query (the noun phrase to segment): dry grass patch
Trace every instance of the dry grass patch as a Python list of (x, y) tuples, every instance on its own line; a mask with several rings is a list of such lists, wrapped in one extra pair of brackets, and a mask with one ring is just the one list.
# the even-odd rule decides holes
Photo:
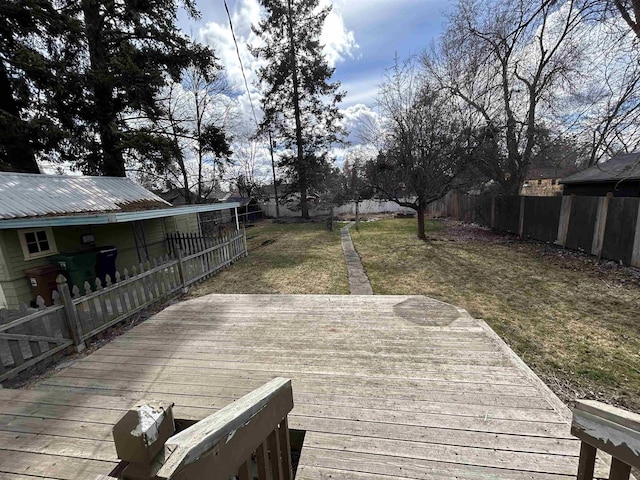
[(415, 235), (415, 220), (383, 220), (362, 225), (359, 233), (352, 230), (352, 237), (376, 294), (423, 294), (466, 308), (474, 317), (483, 318), (566, 402), (576, 398), (595, 398), (636, 410), (640, 408), (640, 281), (632, 269), (597, 262), (591, 257), (570, 253), (552, 246), (521, 241), (468, 226), (437, 222), (429, 222), (430, 240), (422, 243)]
[(349, 294), (347, 275), (340, 240), (339, 233), (327, 231), (323, 223), (309, 223), (277, 224), (266, 221), (246, 230), (249, 255), (228, 268), (189, 291), (192, 297), (215, 293), (243, 294), (259, 293), (270, 294), (274, 293), (291, 294)]

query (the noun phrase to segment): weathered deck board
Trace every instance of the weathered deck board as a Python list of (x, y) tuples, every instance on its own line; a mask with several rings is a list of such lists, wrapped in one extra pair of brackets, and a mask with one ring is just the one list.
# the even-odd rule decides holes
[(128, 408), (142, 398), (174, 401), (176, 418), (201, 419), (278, 375), (292, 378), (295, 406), (290, 418), (290, 428), (307, 430), (297, 479), (343, 478), (349, 480), (453, 478), (468, 479), (557, 480), (575, 478), (579, 442), (569, 435), (568, 410), (484, 323), (470, 318), (464, 311), (423, 297), (385, 296), (331, 296), (212, 295), (172, 306), (96, 352), (39, 383), (35, 390), (0, 390), (0, 478), (88, 478), (108, 473), (117, 464), (109, 430)]

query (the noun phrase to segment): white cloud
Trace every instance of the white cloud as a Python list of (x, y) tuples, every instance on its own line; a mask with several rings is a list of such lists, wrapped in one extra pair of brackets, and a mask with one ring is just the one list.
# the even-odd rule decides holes
[(333, 67), (339, 62), (343, 61), (348, 57), (352, 57), (354, 52), (358, 47), (353, 30), (347, 30), (342, 14), (335, 6), (328, 15), (324, 24), (321, 36), (321, 42), (324, 46), (324, 54), (330, 66)]
[[(254, 102), (256, 104), (260, 96), (255, 87), (257, 80), (257, 72), (262, 62), (258, 60), (249, 52), (248, 45), (260, 43), (260, 39), (251, 31), (252, 25), (257, 25), (261, 18), (261, 8), (258, 0), (240, 0), (232, 7), (231, 16), (238, 46), (239, 54)], [(227, 18), (207, 22), (205, 26), (200, 29), (199, 36), (203, 42), (213, 47), (222, 64), (225, 68), (230, 82), (242, 95), (246, 95), (246, 91), (240, 63)], [(346, 28), (341, 13), (335, 9), (328, 14), (321, 36), (321, 41), (324, 46), (324, 54), (331, 67), (338, 63), (353, 55), (354, 50), (358, 48), (354, 32)], [(249, 109), (246, 114), (251, 114)]]
[[(209, 20), (199, 30), (200, 40), (212, 47), (226, 71), (227, 78), (235, 91), (237, 106), (241, 116), (235, 131), (230, 132), (235, 138), (233, 149), (237, 151), (240, 142), (246, 141), (247, 134), (256, 127), (238, 56), (226, 13), (222, 16), (220, 11), (211, 10), (204, 16)], [(258, 77), (257, 72), (262, 62), (258, 60), (249, 52), (248, 45), (258, 45), (261, 39), (252, 32), (252, 26), (257, 25), (263, 15), (259, 0), (239, 0), (235, 3), (229, 2), (230, 12), (240, 57), (258, 121), (263, 117), (260, 107), (260, 94), (256, 87)], [(320, 40), (324, 47), (323, 53), (331, 68), (351, 57), (358, 48), (354, 32), (346, 27), (340, 8), (336, 5), (329, 14), (323, 28)], [(256, 175), (268, 181), (271, 174), (271, 164), (268, 149), (265, 144), (258, 146), (256, 153)], [(345, 111), (345, 125), (352, 131), (358, 131), (359, 119), (375, 113), (367, 111), (363, 104), (355, 108), (351, 107)], [(322, 5), (328, 4), (330, 0), (321, 0)], [(352, 141), (357, 142), (356, 135)]]
[(364, 144), (372, 142), (371, 133), (379, 129), (380, 122), (378, 113), (373, 110), (368, 106), (363, 104), (357, 104), (342, 110), (343, 118), (342, 123), (348, 133), (347, 141), (352, 144)]

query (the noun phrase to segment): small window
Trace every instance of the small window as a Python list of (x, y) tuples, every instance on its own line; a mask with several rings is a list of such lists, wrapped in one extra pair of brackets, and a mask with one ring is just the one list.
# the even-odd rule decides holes
[(557, 179), (553, 179), (552, 181), (552, 185), (556, 185), (557, 183)]
[(25, 260), (51, 255), (57, 253), (56, 246), (51, 229), (47, 228), (42, 228), (38, 229), (20, 230), (18, 232)]
[(541, 185), (542, 184), (542, 180), (540, 178), (538, 181), (538, 185)]

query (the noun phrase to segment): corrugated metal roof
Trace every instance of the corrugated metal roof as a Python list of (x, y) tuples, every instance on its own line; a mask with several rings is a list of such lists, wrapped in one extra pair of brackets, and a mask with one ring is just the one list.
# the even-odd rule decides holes
[(0, 219), (0, 230), (24, 228), (47, 227), (63, 227), (85, 225), (97, 225), (130, 222), (184, 215), (239, 208), (241, 204), (237, 203), (223, 203), (194, 205), (178, 207), (140, 210), (118, 212), (62, 215), (4, 219)]
[(97, 177), (30, 174), (0, 172), (0, 219), (8, 219), (77, 214), (132, 211), (144, 209), (167, 208), (170, 204), (141, 186), (128, 179), (119, 177)]
[(602, 182), (615, 182), (627, 180), (636, 180), (640, 179), (640, 152), (626, 154), (620, 154), (616, 155), (606, 162), (592, 167), (564, 178), (559, 182), (563, 184), (587, 183)]

